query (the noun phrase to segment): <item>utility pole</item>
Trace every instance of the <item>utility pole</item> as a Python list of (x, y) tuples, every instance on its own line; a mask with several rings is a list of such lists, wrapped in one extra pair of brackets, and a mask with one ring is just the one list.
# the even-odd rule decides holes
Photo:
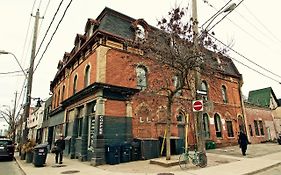
[(16, 108), (17, 94), (17, 92), (15, 92), (15, 96), (14, 105), (13, 112), (10, 123), (11, 129), (13, 135), (12, 139), (14, 143), (15, 141), (15, 135), (16, 137), (15, 128), (16, 130), (15, 126), (15, 122)]
[[(195, 129), (197, 145), (198, 152), (202, 154), (201, 156), (202, 156), (206, 157), (205, 142), (203, 132), (203, 121), (202, 112), (198, 111), (194, 113), (195, 121)], [(198, 56), (200, 55), (198, 47), (198, 35), (199, 33), (198, 28), (198, 24), (197, 5), (197, 0), (192, 0), (192, 13), (193, 23), (192, 28), (193, 26), (193, 35), (194, 33), (193, 40), (195, 48), (194, 47), (195, 51), (194, 53)], [(195, 69), (195, 93), (196, 100), (198, 100), (202, 98), (201, 95), (196, 91), (201, 89), (201, 81), (200, 68), (198, 65)], [(203, 165), (206, 166), (207, 164), (207, 157), (205, 161), (206, 162), (199, 162)], [(200, 58), (196, 60), (201, 62)]]
[(23, 138), (22, 136), (23, 142), (21, 143), (26, 143), (28, 138), (28, 133), (27, 120), (29, 116), (30, 112), (31, 97), (32, 85), (33, 76), (34, 66), (35, 55), (37, 38), (38, 27), (39, 19), (39, 10), (38, 8), (36, 14), (35, 19), (34, 30), (32, 46), (31, 56), (30, 60), (30, 64), (28, 72), (28, 76), (26, 94), (26, 102), (24, 106), (24, 118), (23, 122), (25, 122), (25, 124), (23, 132)]

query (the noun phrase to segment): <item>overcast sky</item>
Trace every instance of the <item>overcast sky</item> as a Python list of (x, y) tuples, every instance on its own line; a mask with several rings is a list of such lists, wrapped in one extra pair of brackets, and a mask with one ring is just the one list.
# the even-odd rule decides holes
[[(281, 16), (280, 12), (281, 0), (269, 0), (265, 1), (249, 0), (244, 0), (242, 4), (239, 6), (223, 20), (219, 24), (214, 27), (215, 36), (226, 44), (232, 43), (234, 49), (247, 58), (277, 75), (271, 74), (254, 65), (236, 53), (230, 51), (229, 55), (243, 64), (233, 61), (243, 76), (244, 82), (242, 89), (243, 94), (247, 97), (249, 90), (258, 89), (268, 87), (272, 87), (277, 97), (281, 99), (281, 85), (276, 82), (281, 81), (280, 67), (281, 41), (280, 30), (281, 32), (281, 24), (277, 18)], [(73, 0), (39, 65), (34, 74), (32, 93), (32, 97), (39, 97), (44, 99), (49, 96), (49, 86), (55, 75), (58, 61), (63, 58), (64, 52), (70, 52), (74, 45), (74, 40), (77, 33), (84, 34), (84, 29), (87, 19), (91, 18), (95, 19), (106, 6), (134, 18), (143, 18), (150, 24), (155, 26), (157, 20), (166, 15), (167, 13), (176, 3), (185, 6), (190, 5), (190, 0), (144, 0), (140, 1), (132, 0)], [(17, 58), (20, 62), (23, 68), (27, 68), (29, 64), (31, 49), (31, 41), (34, 22), (34, 18), (30, 14), (35, 14), (38, 7), (40, 10), (40, 15), (45, 17), (40, 20), (37, 46), (37, 50), (53, 17), (59, 5), (60, 0), (0, 0), (0, 19), (1, 23), (0, 32), (0, 49), (14, 53)], [(24, 77), (21, 73), (13, 74), (2, 74), (8, 72), (19, 71), (20, 69), (12, 55), (0, 55), (0, 110), (2, 105), (13, 105), (14, 95), (16, 91), (20, 93), (22, 88)], [(203, 0), (198, 0), (198, 13), (199, 27), (201, 25), (222, 7), (229, 0), (208, 0), (209, 4), (203, 2)], [(37, 64), (59, 21), (70, 0), (65, 0), (36, 58), (35, 65)], [(241, 0), (232, 0), (238, 4)], [(22, 103), (21, 99), (18, 103)], [(217, 19), (222, 16), (222, 13)], [(243, 66), (245, 65), (252, 69)]]

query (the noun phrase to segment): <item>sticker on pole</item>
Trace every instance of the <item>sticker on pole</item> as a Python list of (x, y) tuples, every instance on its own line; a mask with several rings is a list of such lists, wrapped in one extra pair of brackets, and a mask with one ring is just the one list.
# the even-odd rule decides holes
[(203, 111), (203, 100), (194, 100), (196, 101), (192, 101), (192, 104), (193, 112), (196, 112)]

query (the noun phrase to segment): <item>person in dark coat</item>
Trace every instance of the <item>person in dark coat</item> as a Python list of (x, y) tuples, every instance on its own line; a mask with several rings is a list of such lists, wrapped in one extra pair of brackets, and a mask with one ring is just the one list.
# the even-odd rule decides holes
[(246, 156), (246, 152), (248, 143), (248, 139), (246, 135), (243, 131), (241, 131), (238, 137), (238, 142), (240, 146), (242, 153), (243, 156)]
[(63, 156), (63, 151), (65, 148), (65, 141), (63, 135), (60, 135), (60, 137), (57, 141), (56, 139), (55, 146), (57, 146), (57, 151), (54, 153), (56, 154), (55, 158), (55, 162), (61, 164), (62, 164)]

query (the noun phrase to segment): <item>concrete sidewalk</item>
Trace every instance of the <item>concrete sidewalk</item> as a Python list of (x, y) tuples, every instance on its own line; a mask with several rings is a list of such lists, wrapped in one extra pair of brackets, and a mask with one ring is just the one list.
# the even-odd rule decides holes
[[(209, 174), (224, 175), (247, 175), (264, 170), (270, 167), (281, 164), (281, 146), (276, 144), (260, 144), (258, 145), (250, 145), (248, 150), (251, 150), (247, 156), (242, 157), (238, 147), (230, 147), (208, 151), (207, 155), (208, 159), (208, 166), (205, 168), (199, 168), (190, 164), (187, 170), (181, 170), (178, 165), (169, 167), (165, 167), (149, 163), (149, 160), (144, 160), (136, 161), (114, 165), (104, 165), (96, 167), (91, 166), (89, 162), (81, 162), (76, 159), (72, 159), (64, 158), (62, 166), (54, 164), (54, 154), (48, 154), (46, 164), (44, 167), (36, 167), (32, 164), (25, 163), (25, 161), (21, 160), (19, 156), (15, 156), (18, 163), (26, 175), (43, 175), (47, 174), (51, 175), (66, 174), (72, 174), (83, 175), (87, 174), (104, 175), (125, 175), (129, 174), (144, 175), (156, 175), (162, 173), (172, 173), (175, 175), (186, 175), (190, 174), (195, 175), (205, 175)], [(158, 158), (157, 162), (166, 162), (165, 158)], [(177, 161), (178, 156), (173, 156), (171, 161)]]

